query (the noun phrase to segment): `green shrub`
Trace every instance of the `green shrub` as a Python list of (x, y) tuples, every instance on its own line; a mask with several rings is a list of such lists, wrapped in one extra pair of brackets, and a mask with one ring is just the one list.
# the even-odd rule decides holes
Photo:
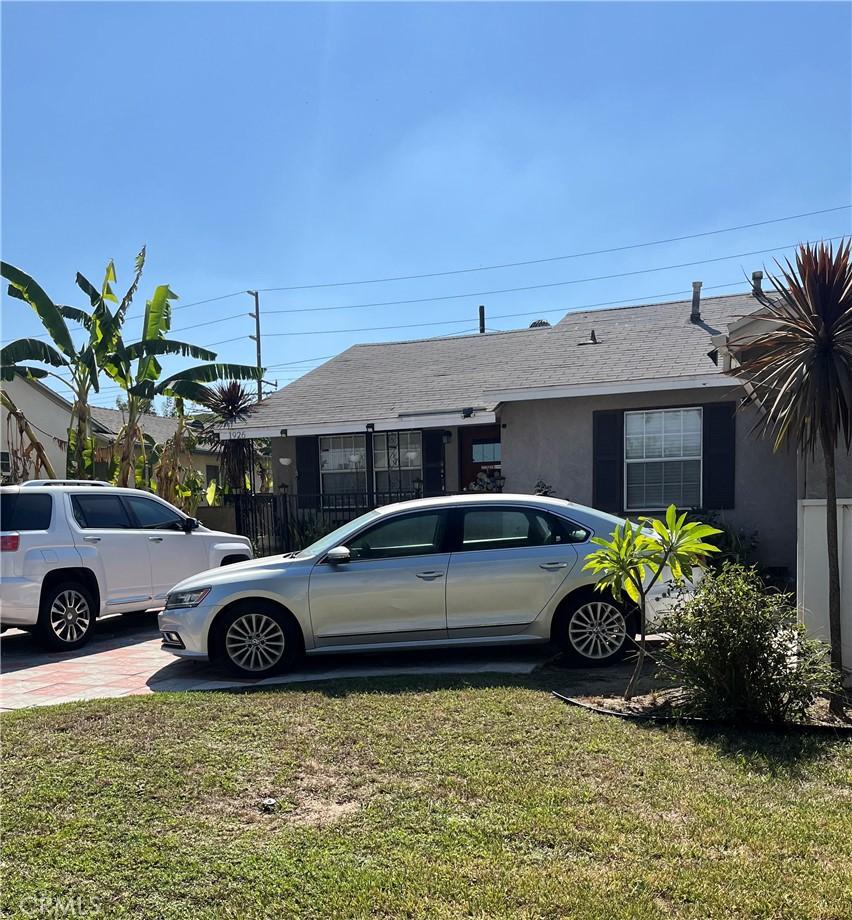
[(718, 572), (728, 561), (747, 565), (753, 564), (755, 552), (758, 544), (758, 532), (745, 530), (737, 527), (727, 521), (716, 511), (706, 511), (702, 510), (689, 513), (688, 519), (707, 523), (719, 529), (719, 533), (707, 540), (716, 546), (720, 552), (708, 558), (708, 565)]
[(671, 636), (668, 651), (673, 667), (681, 673), (686, 709), (693, 715), (743, 722), (779, 722), (803, 720), (813, 700), (834, 690), (835, 678), (828, 659), (827, 646), (807, 636), (802, 625), (797, 622), (790, 596), (766, 589), (755, 569), (729, 562), (718, 572), (708, 572), (691, 597), (682, 595), (665, 625)]

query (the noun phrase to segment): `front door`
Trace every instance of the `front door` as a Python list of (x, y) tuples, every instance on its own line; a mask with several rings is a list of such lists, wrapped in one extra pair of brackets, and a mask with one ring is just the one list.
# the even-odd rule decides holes
[(98, 572), (104, 592), (101, 602), (108, 610), (117, 612), (144, 608), (151, 605), (151, 570), (148, 557), (147, 547), (143, 545), (120, 495), (100, 493), (91, 487), (84, 493), (77, 493), (70, 496), (75, 527), (74, 540), (79, 552), (90, 568)]
[(465, 508), (457, 512), (461, 519), (457, 525), (458, 545), (451, 555), (447, 584), (447, 623), (450, 638), (461, 638), (465, 629), (470, 635), (504, 633), (522, 629), (536, 619), (576, 564), (578, 556), (569, 541), (568, 529), (555, 516), (540, 510), (508, 505)]
[(371, 643), (423, 641), (446, 638), (445, 586), (450, 555), (444, 550), (447, 514), (442, 510), (396, 514), (359, 533), (346, 544), (352, 560), (339, 565), (320, 560), (311, 573), (309, 587), (310, 617), (317, 647)]
[(460, 489), (466, 489), (477, 481), (478, 474), (483, 474), (491, 479), (499, 475), (501, 468), (501, 455), (500, 426), (496, 424), (459, 428), (460, 468)]
[[(203, 531), (184, 532), (184, 518), (168, 505), (154, 498), (130, 495), (124, 497), (129, 507), (140, 542), (140, 551), (149, 553), (153, 598), (155, 602), (164, 601), (167, 593), (180, 581), (209, 568), (209, 540)], [(146, 549), (141, 549), (143, 541)]]

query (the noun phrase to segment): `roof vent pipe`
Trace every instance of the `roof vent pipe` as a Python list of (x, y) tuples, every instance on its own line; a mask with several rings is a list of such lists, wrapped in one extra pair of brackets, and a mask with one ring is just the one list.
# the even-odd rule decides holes
[(693, 323), (697, 323), (701, 322), (700, 305), (700, 293), (702, 285), (702, 281), (694, 281), (692, 284), (693, 290), (691, 310), (690, 321)]
[(752, 294), (756, 297), (763, 293), (762, 288), (763, 271), (754, 271), (752, 274)]
[(484, 334), (486, 330), (485, 311), (485, 305), (479, 305), (479, 333)]

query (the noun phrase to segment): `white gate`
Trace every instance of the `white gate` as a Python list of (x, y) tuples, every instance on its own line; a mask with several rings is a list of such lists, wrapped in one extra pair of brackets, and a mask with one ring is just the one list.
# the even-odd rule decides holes
[[(828, 615), (828, 565), (826, 531), (826, 502), (822, 500), (799, 500), (798, 505), (797, 565), (797, 598), (801, 617), (811, 634), (829, 641)], [(846, 669), (852, 670), (852, 499), (838, 499), (838, 533), (841, 591), (841, 607), (843, 663)]]

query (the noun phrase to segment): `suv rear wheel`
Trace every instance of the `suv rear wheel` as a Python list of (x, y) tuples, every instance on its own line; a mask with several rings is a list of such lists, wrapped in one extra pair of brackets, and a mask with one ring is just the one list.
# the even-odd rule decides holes
[(96, 617), (94, 600), (89, 590), (78, 581), (63, 581), (45, 590), (42, 596), (39, 617), (35, 632), (39, 640), (51, 650), (72, 650), (81, 646), (89, 639)]

